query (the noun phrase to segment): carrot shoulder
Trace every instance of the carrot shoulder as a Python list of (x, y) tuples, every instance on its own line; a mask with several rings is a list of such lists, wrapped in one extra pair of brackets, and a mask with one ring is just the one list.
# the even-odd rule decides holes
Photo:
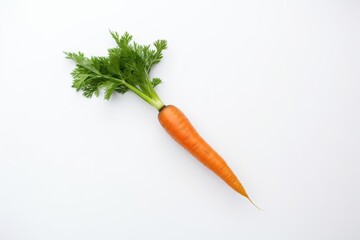
[(241, 183), (233, 172), (222, 157), (201, 137), (184, 114), (176, 107), (172, 105), (168, 105), (161, 109), (158, 115), (159, 121), (168, 134), (196, 158), (221, 178), (223, 180), (233, 189), (251, 201), (249, 197)]

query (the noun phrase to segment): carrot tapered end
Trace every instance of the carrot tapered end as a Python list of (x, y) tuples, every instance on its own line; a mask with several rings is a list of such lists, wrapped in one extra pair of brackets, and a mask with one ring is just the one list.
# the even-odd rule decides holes
[(252, 204), (254, 206), (258, 209), (262, 211), (266, 211), (265, 210), (259, 207), (253, 202), (249, 196), (246, 196), (246, 197)]
[(258, 209), (263, 211), (265, 210), (261, 208), (256, 205), (251, 199), (242, 185), (238, 180), (237, 183), (234, 188), (234, 186), (232, 186), (235, 191), (239, 193), (250, 201), (254, 207), (255, 206)]

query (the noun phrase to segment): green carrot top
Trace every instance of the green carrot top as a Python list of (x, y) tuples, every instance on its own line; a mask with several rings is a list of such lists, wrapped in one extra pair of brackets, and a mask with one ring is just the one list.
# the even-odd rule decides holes
[(160, 110), (164, 105), (154, 89), (162, 81), (158, 78), (154, 78), (150, 79), (150, 71), (153, 65), (160, 62), (162, 58), (162, 51), (167, 48), (167, 44), (166, 40), (158, 40), (153, 43), (154, 49), (149, 45), (142, 45), (132, 42), (132, 36), (126, 32), (120, 37), (117, 32), (110, 32), (117, 45), (115, 48), (108, 49), (108, 57), (94, 57), (88, 58), (81, 52), (75, 53), (65, 52), (66, 58), (71, 59), (76, 62), (76, 68), (72, 71), (73, 80), (73, 87), (78, 91), (83, 91), (84, 96), (91, 98), (94, 94), (99, 97), (100, 90), (105, 89), (104, 98), (109, 100), (113, 92), (124, 93), (130, 90), (136, 94), (151, 105)]

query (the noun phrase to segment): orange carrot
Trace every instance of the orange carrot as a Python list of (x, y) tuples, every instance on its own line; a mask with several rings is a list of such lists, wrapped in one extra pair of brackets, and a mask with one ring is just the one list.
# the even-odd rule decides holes
[(243, 186), (236, 176), (221, 156), (201, 137), (184, 114), (176, 107), (172, 105), (169, 105), (162, 108), (158, 114), (158, 118), (161, 124), (170, 136), (196, 158), (216, 174), (232, 188), (239, 193), (248, 199), (254, 204), (249, 197)]
[(153, 43), (154, 49), (149, 45), (141, 45), (132, 41), (132, 37), (129, 33), (125, 33), (121, 36), (116, 32), (110, 32), (117, 45), (115, 48), (108, 49), (108, 57), (94, 57), (88, 58), (81, 52), (65, 52), (67, 58), (73, 60), (76, 64), (76, 68), (72, 71), (73, 80), (73, 87), (78, 91), (82, 91), (85, 96), (90, 98), (94, 95), (98, 96), (101, 91), (104, 90), (104, 96), (108, 101), (115, 92), (123, 94), (130, 90), (159, 111), (158, 117), (161, 124), (170, 135), (173, 138), (201, 162), (215, 173), (236, 191), (248, 199), (255, 205), (251, 200), (240, 182), (221, 156), (208, 144), (204, 140), (197, 132), (183, 113), (174, 106), (170, 105), (166, 106), (160, 98), (154, 88), (162, 81), (158, 78), (151, 78), (149, 74), (153, 65), (159, 63), (163, 56), (161, 52), (167, 48), (167, 42), (164, 40), (158, 40)]

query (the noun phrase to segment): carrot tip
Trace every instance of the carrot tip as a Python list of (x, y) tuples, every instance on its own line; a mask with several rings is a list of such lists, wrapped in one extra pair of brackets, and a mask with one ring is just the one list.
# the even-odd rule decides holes
[(246, 198), (251, 202), (253, 206), (255, 206), (258, 210), (265, 211), (265, 210), (257, 206), (250, 198), (250, 197), (247, 196)]

